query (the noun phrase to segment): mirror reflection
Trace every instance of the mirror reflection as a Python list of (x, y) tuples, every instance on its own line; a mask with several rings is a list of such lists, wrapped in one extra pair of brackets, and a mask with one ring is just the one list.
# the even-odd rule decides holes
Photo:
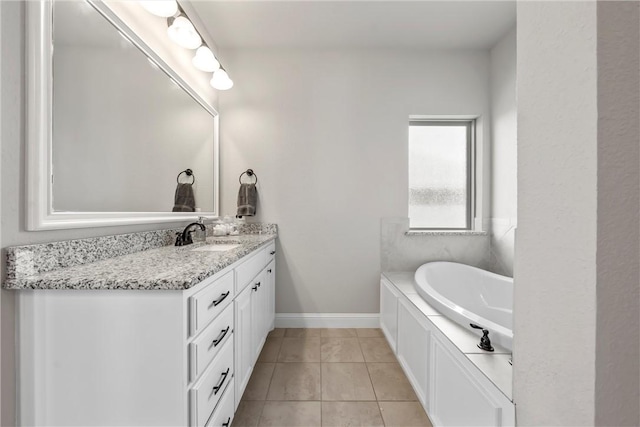
[[(193, 98), (87, 2), (55, 1), (53, 6), (53, 110), (52, 127), (53, 207), (55, 212), (147, 212), (196, 211), (211, 212), (214, 208), (214, 114)], [(179, 173), (192, 169), (192, 176)], [(187, 184), (193, 182), (192, 186), (179, 185), (177, 181)], [(189, 190), (193, 190), (193, 198), (187, 197)], [(181, 209), (173, 209), (177, 203)]]

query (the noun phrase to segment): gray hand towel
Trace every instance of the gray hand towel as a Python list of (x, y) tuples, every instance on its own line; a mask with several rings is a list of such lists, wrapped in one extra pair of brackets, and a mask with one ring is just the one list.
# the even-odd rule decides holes
[(193, 190), (192, 184), (188, 183), (178, 183), (175, 193), (174, 202), (173, 212), (195, 212), (195, 198)]
[(257, 194), (257, 189), (255, 184), (250, 184), (242, 183), (240, 187), (237, 200), (237, 217), (246, 216), (253, 216), (256, 214)]

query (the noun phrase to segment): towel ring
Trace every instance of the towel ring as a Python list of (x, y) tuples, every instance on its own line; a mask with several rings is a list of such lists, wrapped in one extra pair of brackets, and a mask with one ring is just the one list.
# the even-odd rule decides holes
[(192, 170), (190, 169), (186, 169), (178, 174), (177, 179), (177, 183), (180, 183), (179, 179), (182, 174), (186, 174), (189, 178), (189, 176), (192, 177), (192, 182), (189, 184), (193, 185), (195, 182), (195, 175), (194, 175)]
[(255, 182), (252, 184), (257, 184), (258, 180), (257, 176), (252, 169), (248, 169), (242, 173), (239, 177), (239, 183), (242, 184), (242, 178), (245, 174), (249, 177), (253, 177), (255, 178)]

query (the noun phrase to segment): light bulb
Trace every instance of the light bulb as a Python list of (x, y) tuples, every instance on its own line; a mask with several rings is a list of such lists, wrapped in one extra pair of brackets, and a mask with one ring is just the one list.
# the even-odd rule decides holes
[(233, 87), (233, 82), (228, 75), (224, 69), (221, 68), (214, 72), (213, 76), (210, 82), (211, 86), (219, 90), (227, 90)]
[(148, 0), (144, 1), (139, 1), (142, 7), (146, 9), (149, 12), (157, 16), (164, 17), (170, 17), (175, 15), (178, 10), (178, 6), (176, 0)]
[(206, 46), (200, 46), (197, 50), (195, 55), (192, 60), (193, 65), (200, 70), (207, 72), (213, 72), (219, 69), (220, 65), (211, 50)]
[(189, 49), (195, 49), (202, 45), (202, 41), (200, 36), (191, 22), (185, 16), (180, 16), (175, 18), (167, 31), (171, 40), (183, 47)]

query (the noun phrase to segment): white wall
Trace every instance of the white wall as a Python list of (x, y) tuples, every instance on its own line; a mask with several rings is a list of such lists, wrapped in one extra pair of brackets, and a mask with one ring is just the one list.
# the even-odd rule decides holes
[[(25, 2), (0, 2), (0, 51), (2, 59), (0, 66), (0, 83), (2, 93), (0, 109), (2, 113), (0, 129), (1, 157), (0, 171), (1, 195), (0, 201), (1, 209), (0, 247), (4, 248), (8, 246), (115, 234), (181, 226), (185, 223), (153, 225), (95, 228), (49, 231), (28, 232), (25, 228), (25, 145), (25, 75), (24, 58)], [(0, 290), (0, 301), (2, 318), (0, 322), (0, 337), (1, 347), (0, 362), (2, 382), (1, 425), (14, 425), (15, 421), (15, 291)], [(159, 20), (153, 25), (147, 26), (143, 24), (148, 18), (141, 9), (129, 10), (126, 2), (109, 2), (120, 6), (119, 12), (123, 13), (122, 17), (128, 13), (128, 20), (140, 19), (138, 25), (134, 26), (141, 36), (155, 48), (161, 45), (165, 32)], [(192, 73), (193, 66), (178, 58), (170, 58), (166, 47), (163, 54), (164, 59), (188, 81), (195, 83), (187, 74)], [(206, 86), (206, 77), (198, 87), (202, 96), (215, 102), (215, 92)], [(131, 5), (139, 6), (131, 1)]]
[(640, 426), (640, 313), (640, 218), (640, 2), (598, 2), (598, 159), (598, 183), (597, 308), (595, 394), (595, 426)]
[(597, 178), (597, 123), (596, 2), (518, 2), (517, 46), (518, 142), (518, 227), (516, 239), (514, 304), (514, 396), (518, 425), (594, 425), (596, 317)]
[(221, 95), (221, 130), (222, 214), (235, 212), (238, 175), (249, 167), (255, 170), (259, 178), (258, 219), (279, 224), (277, 311), (283, 313), (375, 313), (379, 312), (378, 289), (380, 269), (380, 220), (384, 217), (406, 217), (408, 202), (408, 115), (429, 114), (489, 114), (489, 57), (487, 51), (335, 50), (245, 49), (222, 52), (235, 73), (235, 88)]
[(508, 276), (513, 276), (513, 261), (515, 241), (515, 228), (517, 224), (517, 125), (516, 78), (516, 28), (514, 27), (490, 50), (491, 78), (491, 206), (488, 223), (491, 236), (491, 271)]

